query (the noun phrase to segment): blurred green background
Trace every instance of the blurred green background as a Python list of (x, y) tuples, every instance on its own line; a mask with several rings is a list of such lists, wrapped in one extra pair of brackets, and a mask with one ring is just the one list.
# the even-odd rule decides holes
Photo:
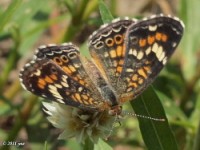
[[(81, 145), (77, 145), (75, 140), (60, 141), (56, 139), (60, 132), (49, 124), (41, 109), (41, 99), (24, 90), (20, 85), (18, 77), (19, 70), (26, 62), (32, 58), (34, 51), (38, 46), (53, 43), (59, 43), (71, 41), (80, 47), (82, 53), (88, 55), (87, 40), (90, 34), (103, 24), (99, 11), (99, 5), (98, 0), (56, 0), (52, 1), (46, 0), (1, 0), (0, 3), (0, 149), (60, 149), (65, 150), (72, 149), (81, 149)], [(179, 46), (170, 61), (153, 84), (157, 94), (163, 105), (170, 125), (176, 140), (179, 149), (190, 150), (200, 150), (200, 144), (200, 66), (200, 4), (200, 0), (122, 0), (104, 0), (109, 10), (114, 17), (126, 16), (139, 18), (161, 13), (175, 15), (182, 19), (186, 26), (184, 36)], [(139, 150), (148, 149), (143, 141), (138, 124), (137, 119), (129, 117), (123, 120), (122, 125), (117, 128), (106, 143), (116, 150), (130, 150), (135, 149)], [(6, 141), (20, 141), (26, 145), (18, 147), (16, 146), (4, 147), (2, 143)], [(125, 107), (131, 107), (127, 103)]]

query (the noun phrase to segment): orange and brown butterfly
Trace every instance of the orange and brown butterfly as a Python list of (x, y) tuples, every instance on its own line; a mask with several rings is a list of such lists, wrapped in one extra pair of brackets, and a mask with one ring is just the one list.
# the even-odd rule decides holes
[(156, 15), (140, 20), (126, 18), (122, 19), (116, 19), (112, 22), (104, 25), (89, 37), (89, 49), (92, 59), (90, 60), (81, 55), (78, 48), (74, 45), (70, 43), (65, 43), (61, 45), (57, 45), (51, 44), (46, 46), (42, 46), (37, 49), (35, 54), (33, 60), (26, 64), (20, 72), (19, 76), (23, 87), (34, 94), (54, 101), (85, 110), (100, 111), (98, 112), (107, 111), (112, 115), (121, 114), (121, 105), (125, 102), (133, 99), (144, 91), (154, 80), (165, 65), (177, 47), (182, 37), (184, 29), (184, 25), (182, 21), (176, 17), (160, 15)]

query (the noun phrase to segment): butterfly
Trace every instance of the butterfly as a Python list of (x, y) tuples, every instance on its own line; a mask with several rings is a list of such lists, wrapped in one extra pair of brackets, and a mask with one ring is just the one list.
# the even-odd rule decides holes
[(103, 25), (90, 36), (88, 44), (91, 60), (80, 54), (79, 48), (71, 43), (65, 43), (61, 45), (50, 44), (45, 46), (40, 46), (37, 50), (32, 60), (21, 69), (19, 76), (22, 86), (27, 90), (38, 96), (84, 110), (98, 111), (100, 112), (107, 111), (112, 115), (118, 115), (121, 113), (123, 103), (132, 100), (142, 93), (154, 80), (165, 65), (177, 47), (182, 37), (184, 30), (184, 25), (182, 21), (176, 17), (166, 16), (162, 15), (154, 15), (150, 17), (139, 20), (126, 18), (122, 19), (114, 19), (111, 23)]

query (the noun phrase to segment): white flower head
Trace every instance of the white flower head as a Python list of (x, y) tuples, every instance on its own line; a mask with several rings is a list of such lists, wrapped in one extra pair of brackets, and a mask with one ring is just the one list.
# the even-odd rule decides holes
[(60, 129), (64, 131), (59, 135), (58, 139), (65, 139), (75, 137), (78, 142), (80, 143), (84, 143), (85, 139), (89, 137), (91, 141), (95, 143), (97, 142), (99, 138), (107, 138), (108, 135), (111, 131), (113, 127), (113, 123), (115, 122), (116, 117), (114, 116), (109, 115), (107, 111), (103, 112), (85, 111), (82, 110), (74, 107), (72, 107), (54, 102), (43, 102), (44, 109), (45, 113), (49, 115), (47, 118), (51, 124), (55, 127)]

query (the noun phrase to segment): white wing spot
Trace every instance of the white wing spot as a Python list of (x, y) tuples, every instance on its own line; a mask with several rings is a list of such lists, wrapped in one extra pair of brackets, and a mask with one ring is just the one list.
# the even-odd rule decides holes
[(156, 31), (157, 27), (157, 25), (153, 25), (155, 26), (149, 26), (149, 30), (152, 31)]
[(59, 92), (58, 94), (57, 87), (56, 87), (52, 85), (47, 86), (49, 87), (49, 90), (53, 95), (54, 96), (59, 99), (63, 99), (63, 98), (60, 94)]
[(137, 56), (137, 52), (134, 48), (133, 53), (134, 54), (132, 55)]
[(38, 68), (35, 73), (34, 74), (34, 75), (39, 76), (41, 75), (41, 72)]
[(163, 50), (162, 46), (159, 46), (156, 53), (156, 56), (159, 61), (161, 61), (160, 59), (161, 53), (162, 55)]
[(141, 60), (143, 58), (144, 54), (142, 51), (139, 51), (138, 56), (137, 54), (137, 59)]
[(130, 49), (128, 54), (131, 55), (133, 54), (133, 51), (134, 50)]
[(165, 57), (162, 62), (164, 66), (167, 62), (167, 57)]
[(69, 85), (65, 82), (61, 82), (61, 84), (65, 87), (69, 87)]
[(155, 43), (154, 44), (152, 47), (152, 51), (156, 54), (158, 49), (158, 45), (159, 44)]
[(148, 47), (145, 52), (147, 56), (148, 55), (149, 55), (151, 51), (151, 47)]

